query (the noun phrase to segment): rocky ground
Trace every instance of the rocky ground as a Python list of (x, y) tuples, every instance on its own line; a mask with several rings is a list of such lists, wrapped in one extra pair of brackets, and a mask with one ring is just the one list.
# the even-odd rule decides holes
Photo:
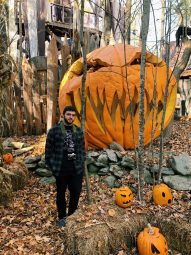
[[(0, 219), (1, 223), (0, 225), (1, 233), (0, 254), (5, 255), (23, 255), (27, 254), (36, 255), (46, 254), (54, 255), (65, 254), (65, 245), (64, 241), (66, 237), (65, 231), (58, 228), (56, 223), (55, 190), (54, 185), (46, 185), (41, 183), (39, 177), (30, 171), (30, 177), (25, 188), (14, 193), (14, 200), (6, 207), (1, 207)], [(169, 140), (165, 142), (164, 152), (165, 160), (171, 154), (178, 155), (185, 152), (191, 155), (191, 122), (182, 119), (174, 123), (173, 130)], [(105, 183), (101, 182), (102, 177), (98, 178), (91, 176), (91, 189), (94, 206), (85, 214), (83, 219), (79, 218), (79, 221), (84, 221), (88, 224), (92, 224), (95, 215), (93, 208), (100, 205), (100, 210), (104, 210), (103, 205), (103, 201), (112, 200), (114, 195), (114, 190), (108, 187)], [(191, 191), (178, 191), (172, 190), (174, 202), (172, 207), (163, 209), (168, 216), (170, 211), (171, 219), (184, 219), (187, 221), (191, 218), (190, 211)], [(36, 156), (44, 154), (45, 135), (41, 136), (27, 137), (18, 138), (14, 136), (14, 140), (25, 143), (29, 146), (34, 146), (33, 149), (15, 157), (15, 160), (23, 160), (27, 157), (32, 155)], [(152, 204), (152, 185), (145, 185), (144, 190), (144, 202), (138, 205), (136, 201), (130, 210), (138, 213), (143, 210), (147, 209), (153, 211), (160, 212), (161, 208)], [(137, 189), (137, 182), (130, 174), (122, 178), (123, 185), (129, 185), (133, 188), (136, 197)], [(154, 158), (152, 158), (148, 148), (146, 153), (148, 162), (158, 162), (159, 143), (157, 140), (154, 144)], [(85, 184), (84, 184), (79, 206), (84, 212), (88, 208), (87, 204)], [(128, 254), (121, 248), (115, 254), (122, 255)], [(169, 254), (181, 254), (180, 252), (172, 251), (169, 250)], [(133, 157), (134, 151), (128, 151), (128, 155)], [(136, 248), (131, 254), (137, 254)]]

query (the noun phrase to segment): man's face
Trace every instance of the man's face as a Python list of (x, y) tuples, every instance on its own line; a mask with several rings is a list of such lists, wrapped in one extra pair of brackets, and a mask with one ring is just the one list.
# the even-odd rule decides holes
[(74, 111), (66, 111), (64, 115), (64, 118), (67, 124), (73, 124), (73, 123), (75, 119), (76, 115)]

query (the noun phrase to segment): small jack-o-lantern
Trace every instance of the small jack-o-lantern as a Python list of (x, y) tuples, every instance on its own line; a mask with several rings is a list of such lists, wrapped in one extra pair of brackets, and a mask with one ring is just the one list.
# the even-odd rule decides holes
[(170, 188), (165, 184), (158, 184), (154, 186), (153, 191), (153, 200), (156, 205), (166, 206), (167, 205), (171, 205), (172, 203), (172, 196)]
[(144, 228), (144, 229), (138, 236), (137, 240), (137, 244), (139, 255), (152, 255), (157, 254), (164, 255), (168, 255), (168, 247), (167, 242), (164, 236), (160, 233), (159, 234), (159, 229), (155, 227), (151, 227), (149, 223), (148, 226), (148, 228)]
[(133, 194), (129, 187), (122, 187), (118, 189), (117, 188), (115, 195), (115, 200), (117, 205), (123, 208), (125, 208), (129, 207), (132, 203), (133, 198)]
[(11, 164), (13, 161), (13, 155), (11, 153), (7, 153), (3, 155), (3, 162), (7, 164)]

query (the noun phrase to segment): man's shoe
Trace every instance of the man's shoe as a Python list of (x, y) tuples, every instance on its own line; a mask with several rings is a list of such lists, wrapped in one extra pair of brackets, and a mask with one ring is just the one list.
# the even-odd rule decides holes
[(64, 217), (63, 219), (61, 219), (59, 220), (59, 224), (58, 224), (60, 228), (65, 227), (66, 223), (66, 221)]

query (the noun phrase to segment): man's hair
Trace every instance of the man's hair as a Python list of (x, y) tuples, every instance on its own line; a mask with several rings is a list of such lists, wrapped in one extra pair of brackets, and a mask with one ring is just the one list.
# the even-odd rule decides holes
[(74, 106), (65, 106), (63, 112), (63, 116), (66, 112), (67, 111), (72, 111), (76, 112), (76, 110)]

